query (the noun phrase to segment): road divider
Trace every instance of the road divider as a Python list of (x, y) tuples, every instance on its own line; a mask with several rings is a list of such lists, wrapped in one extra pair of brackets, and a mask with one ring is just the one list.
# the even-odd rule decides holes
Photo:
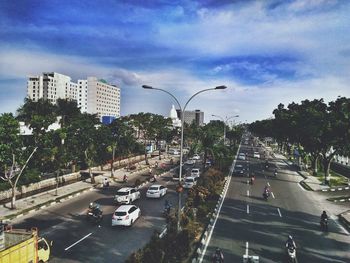
[(250, 211), (249, 210), (249, 205), (247, 203), (247, 213), (248, 215)]

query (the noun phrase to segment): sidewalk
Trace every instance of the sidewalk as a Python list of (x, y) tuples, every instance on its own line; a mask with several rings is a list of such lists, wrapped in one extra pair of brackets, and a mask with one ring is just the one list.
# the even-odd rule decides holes
[[(102, 187), (103, 178), (108, 178), (111, 186), (121, 185), (125, 173), (128, 177), (128, 185), (133, 185), (138, 178), (144, 181), (149, 178), (141, 175), (148, 171), (149, 166), (145, 164), (145, 160), (138, 163), (138, 170), (128, 171), (124, 168), (121, 168), (114, 171), (114, 177), (111, 179), (111, 171), (101, 171), (102, 175), (95, 176), (95, 185), (91, 184), (91, 179), (77, 182), (57, 188), (57, 196), (55, 189), (24, 198), (16, 201), (17, 210), (10, 210), (10, 203), (0, 206), (0, 220), (8, 220), (19, 217), (61, 202), (79, 195), (87, 191)], [(152, 167), (156, 162), (161, 163), (169, 163), (170, 157), (163, 157), (162, 160), (158, 160), (159, 157), (149, 158), (149, 163)], [(175, 161), (177, 158), (172, 157)]]

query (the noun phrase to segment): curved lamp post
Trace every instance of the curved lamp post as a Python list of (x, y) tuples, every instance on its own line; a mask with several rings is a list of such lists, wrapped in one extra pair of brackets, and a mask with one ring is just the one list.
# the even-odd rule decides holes
[(239, 115), (237, 115), (229, 117), (226, 116), (225, 119), (222, 117), (218, 115), (211, 115), (211, 116), (219, 118), (224, 122), (224, 137), (223, 141), (225, 146), (226, 138), (226, 125), (228, 121), (229, 120), (233, 118), (239, 117)]
[[(216, 90), (226, 89), (227, 87), (223, 85), (215, 87), (216, 88), (205, 89), (198, 92), (191, 96), (185, 104), (183, 108), (182, 109), (181, 105), (176, 97), (171, 93), (166, 90), (158, 88), (155, 88), (151, 86), (146, 85), (142, 85), (142, 88), (146, 89), (150, 89), (162, 91), (166, 93), (172, 97), (176, 102), (180, 110), (181, 114), (181, 132), (180, 153), (180, 159), (179, 180), (179, 185), (181, 186), (182, 175), (183, 157), (183, 143), (184, 123), (184, 113), (186, 108), (188, 104), (193, 98), (199, 94), (207, 91)], [(180, 230), (181, 207), (181, 191), (178, 191), (178, 199), (177, 228), (178, 233)]]

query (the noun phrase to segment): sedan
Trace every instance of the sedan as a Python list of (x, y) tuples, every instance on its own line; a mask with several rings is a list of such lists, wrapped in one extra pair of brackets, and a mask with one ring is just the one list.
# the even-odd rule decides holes
[(121, 205), (121, 206), (117, 208), (112, 217), (112, 226), (122, 225), (125, 226), (130, 226), (140, 217), (141, 213), (140, 208), (134, 205)]
[(200, 160), (201, 156), (200, 158), (200, 155), (196, 154), (194, 154), (192, 158), (194, 160)]
[(238, 159), (241, 160), (246, 160), (246, 155), (244, 153), (240, 153), (238, 156)]
[(194, 165), (195, 163), (194, 159), (191, 158), (189, 159), (185, 162), (185, 164), (190, 165)]
[(151, 186), (150, 186), (146, 193), (146, 197), (151, 198), (159, 198), (163, 196), (167, 193), (167, 188), (161, 185), (155, 184)]

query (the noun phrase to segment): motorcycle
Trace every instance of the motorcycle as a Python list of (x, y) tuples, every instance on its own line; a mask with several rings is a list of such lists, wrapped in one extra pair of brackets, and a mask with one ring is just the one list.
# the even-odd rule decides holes
[(87, 213), (87, 219), (92, 222), (96, 223), (96, 224), (101, 222), (102, 220), (102, 211), (97, 212), (90, 209), (89, 209)]
[(255, 180), (255, 178), (253, 176), (250, 180), (250, 184), (253, 185)]
[(269, 196), (270, 195), (268, 191), (264, 191), (263, 196), (264, 200), (267, 201)]
[(297, 262), (296, 259), (296, 248), (292, 246), (286, 247), (287, 250), (288, 262), (292, 263), (296, 263)]
[(156, 182), (156, 178), (153, 176), (152, 178), (151, 176), (150, 182), (152, 183)]
[(328, 220), (329, 219), (325, 218), (321, 220), (320, 223), (321, 230), (326, 231), (328, 231)]

